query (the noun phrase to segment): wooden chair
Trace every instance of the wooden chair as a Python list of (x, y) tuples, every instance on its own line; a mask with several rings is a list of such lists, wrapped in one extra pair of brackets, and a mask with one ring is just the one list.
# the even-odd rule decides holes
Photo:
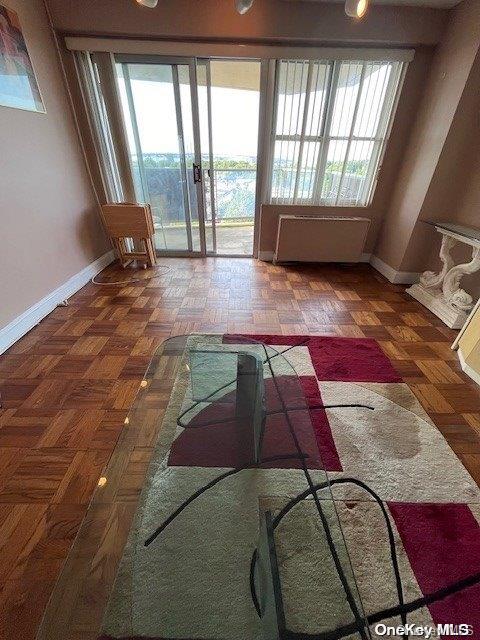
[[(156, 265), (156, 259), (153, 238), (155, 233), (150, 205), (146, 204), (119, 203), (102, 205), (103, 218), (106, 229), (117, 251), (118, 257), (124, 268), (134, 260), (145, 262), (143, 267)], [(134, 241), (135, 247), (133, 251), (128, 250), (127, 241), (128, 237)], [(144, 251), (139, 250), (138, 245), (143, 246)]]

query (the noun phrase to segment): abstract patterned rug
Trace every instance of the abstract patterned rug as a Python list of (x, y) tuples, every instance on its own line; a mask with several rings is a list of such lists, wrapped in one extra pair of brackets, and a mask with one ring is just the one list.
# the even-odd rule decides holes
[[(286, 352), (283, 357), (294, 367), (310, 408), (308, 426), (297, 423), (313, 480), (320, 483), (325, 475), (315, 460), (320, 458), (332, 484), (335, 506), (325, 492), (319, 492), (328, 522), (341, 519), (343, 535), (333, 536), (342, 566), (354, 568), (347, 578), (359, 593), (358, 604), (367, 617), (392, 608), (392, 616), (382, 618), (382, 624), (398, 627), (403, 621), (396, 613), (398, 586), (392, 566), (393, 544), (405, 604), (436, 593), (431, 602), (408, 613), (407, 623), (432, 628), (439, 624), (471, 625), (470, 637), (480, 638), (480, 585), (474, 576), (480, 573), (480, 491), (374, 339), (257, 335), (249, 336)], [(230, 476), (194, 502), (147, 548), (143, 541), (193, 492), (236, 465), (222, 439), (228, 437), (227, 430), (216, 427), (184, 430), (175, 423), (189, 393), (186, 374), (179, 374), (170, 400), (133, 527), (123, 557), (104, 623), (102, 638), (170, 640), (262, 640), (262, 628), (252, 601), (248, 579), (252, 552), (259, 525), (259, 507), (277, 512), (293, 497), (305, 490), (305, 479), (298, 460), (285, 460)], [(287, 625), (292, 638), (362, 638), (361, 634), (348, 628), (353, 618), (310, 495), (295, 507), (296, 518), (286, 518), (278, 528), (277, 552)], [(264, 447), (277, 451), (289, 440), (279, 420), (266, 435)], [(430, 637), (411, 630), (407, 634), (399, 630), (387, 637)], [(382, 638), (382, 626), (371, 625), (366, 637)], [(464, 627), (440, 631), (441, 638), (453, 638)], [(391, 541), (382, 510), (373, 496), (379, 496), (391, 527)], [(349, 403), (358, 407), (321, 409), (317, 406)], [(350, 477), (369, 487), (370, 494), (359, 484), (341, 482)], [(209, 336), (220, 344), (222, 336)]]

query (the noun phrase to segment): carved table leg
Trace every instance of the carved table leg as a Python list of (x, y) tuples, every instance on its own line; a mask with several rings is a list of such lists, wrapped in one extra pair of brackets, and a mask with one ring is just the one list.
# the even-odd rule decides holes
[(480, 269), (480, 247), (475, 247), (472, 251), (472, 258), (470, 262), (455, 266), (448, 271), (444, 278), (442, 290), (446, 301), (463, 311), (468, 312), (473, 308), (473, 298), (467, 292), (460, 288), (460, 281), (463, 276), (467, 274), (472, 274)]
[(450, 254), (450, 251), (457, 242), (453, 237), (443, 235), (441, 245), (439, 256), (443, 264), (441, 271), (437, 274), (431, 271), (427, 271), (422, 274), (420, 278), (420, 282), (424, 287), (431, 288), (436, 288), (441, 286), (447, 273), (449, 272), (454, 265), (454, 261)]
[(465, 275), (473, 273), (480, 269), (480, 247), (473, 248), (471, 262), (455, 266), (453, 259), (450, 254), (451, 249), (457, 242), (457, 238), (446, 235), (443, 235), (440, 253), (440, 258), (443, 264), (442, 268), (438, 274), (427, 270), (420, 278), (420, 282), (407, 289), (408, 293), (435, 314), (448, 326), (455, 329), (461, 328), (466, 321), (468, 312), (473, 306), (472, 297), (460, 287), (461, 278)]

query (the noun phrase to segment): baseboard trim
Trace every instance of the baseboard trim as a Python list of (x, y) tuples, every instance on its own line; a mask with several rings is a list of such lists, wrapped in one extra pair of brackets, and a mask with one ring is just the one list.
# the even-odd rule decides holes
[(457, 353), (460, 363), (462, 370), (475, 382), (480, 386), (480, 374), (471, 367), (466, 363), (460, 350), (458, 350)]
[(273, 251), (259, 251), (258, 254), (258, 259), (262, 261), (272, 262), (273, 261), (274, 253)]
[[(270, 251), (259, 251), (258, 255), (258, 259), (263, 261), (272, 262), (274, 257), (274, 252)], [(359, 262), (364, 263), (369, 263), (371, 258), (371, 254), (369, 253), (362, 253)]]
[(421, 274), (416, 272), (404, 272), (396, 270), (376, 256), (372, 255), (369, 262), (373, 268), (374, 268), (392, 283), (397, 284), (414, 284), (418, 281)]
[(4, 327), (0, 329), (0, 354), (4, 352), (56, 308), (59, 303), (66, 300), (80, 289), (93, 277), (114, 261), (115, 256), (113, 251), (109, 251), (90, 264), (82, 270), (73, 276), (63, 284), (27, 310)]

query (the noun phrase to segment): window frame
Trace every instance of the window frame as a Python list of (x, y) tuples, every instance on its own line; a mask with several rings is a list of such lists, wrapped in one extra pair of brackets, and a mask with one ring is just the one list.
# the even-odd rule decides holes
[[(269, 168), (267, 199), (270, 204), (326, 207), (367, 208), (371, 206), (388, 142), (393, 125), (408, 66), (408, 61), (392, 59), (374, 59), (368, 56), (353, 59), (346, 56), (345, 59), (337, 58), (306, 59), (282, 58), (275, 60), (275, 74), (269, 148), (270, 159)], [(308, 65), (307, 77), (304, 94), (301, 134), (277, 134), (277, 117), (280, 92), (279, 88), (281, 68), (282, 63), (299, 63)], [(367, 65), (372, 63), (393, 65), (386, 85), (384, 99), (374, 136), (355, 136), (354, 131)], [(331, 129), (336, 95), (341, 65), (354, 62), (363, 65), (349, 135), (331, 135)], [(368, 165), (365, 179), (359, 191), (361, 195), (354, 200), (342, 202), (340, 193), (346, 171), (350, 149), (353, 142), (372, 142), (372, 151)], [(275, 167), (275, 147), (278, 142), (284, 142), (298, 144), (298, 159), (293, 170), (295, 186), (291, 196), (273, 196)], [(308, 119), (312, 71), (315, 64), (327, 66), (329, 70), (325, 88), (326, 98), (321, 117), (322, 121), (318, 129), (319, 135), (305, 135), (306, 123)], [(337, 194), (333, 200), (322, 196), (329, 146), (332, 141), (346, 141), (346, 149)], [(313, 143), (319, 146), (315, 168), (315, 176), (311, 196), (302, 198), (297, 197), (299, 178), (302, 172), (301, 162), (305, 143)]]
[(86, 115), (96, 154), (103, 188), (106, 198), (113, 202), (120, 202), (125, 200), (120, 176), (117, 166), (115, 148), (107, 112), (102, 91), (97, 61), (93, 55), (88, 52), (75, 52), (74, 60)]

